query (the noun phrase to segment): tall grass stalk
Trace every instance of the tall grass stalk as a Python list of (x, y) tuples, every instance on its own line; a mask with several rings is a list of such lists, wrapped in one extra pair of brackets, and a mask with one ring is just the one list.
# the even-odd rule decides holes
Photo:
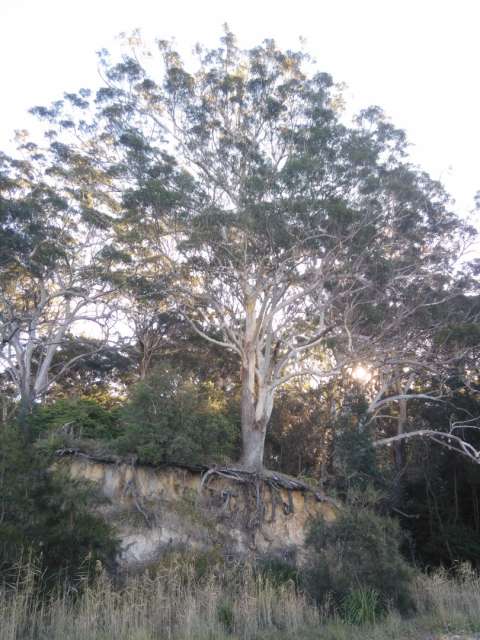
[(353, 625), (333, 607), (327, 595), (323, 606), (317, 607), (290, 582), (278, 585), (245, 565), (229, 567), (217, 566), (200, 576), (193, 563), (175, 562), (163, 565), (153, 575), (146, 573), (128, 578), (121, 586), (115, 584), (101, 571), (93, 585), (85, 579), (76, 590), (63, 585), (45, 593), (44, 579), (31, 559), (27, 558), (12, 577), (0, 585), (0, 640), (254, 640), (285, 640), (293, 638), (300, 640), (352, 640), (408, 640), (433, 632), (480, 632), (480, 577), (467, 566), (461, 566), (454, 577), (441, 570), (430, 576), (422, 575), (415, 580), (413, 594), (417, 613), (405, 621), (394, 610), (376, 624)]
[(480, 576), (467, 562), (458, 566), (453, 577), (446, 571), (440, 570), (429, 576), (422, 575), (418, 577), (414, 585), (414, 595), (417, 609), (420, 614), (432, 617), (438, 626), (447, 631), (461, 630), (471, 632), (480, 632)]
[(212, 572), (201, 578), (197, 577), (193, 566), (172, 565), (157, 572), (155, 576), (142, 575), (130, 577), (122, 587), (115, 587), (105, 575), (100, 575), (93, 585), (83, 584), (78, 595), (65, 589), (57, 589), (55, 593), (40, 597), (38, 579), (34, 566), (21, 567), (18, 582), (3, 585), (0, 589), (0, 639), (5, 640), (97, 640), (152, 640), (157, 639), (192, 640), (223, 638), (230, 633), (245, 640), (257, 637), (262, 630), (275, 629), (293, 633), (304, 627), (317, 626), (319, 621), (317, 608), (308, 602), (305, 596), (297, 592), (293, 584), (274, 586), (251, 569)]

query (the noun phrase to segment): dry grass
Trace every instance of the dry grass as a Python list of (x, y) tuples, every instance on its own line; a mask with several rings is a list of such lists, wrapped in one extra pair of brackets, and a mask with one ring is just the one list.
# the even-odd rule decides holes
[(0, 640), (234, 640), (288, 640), (352, 640), (423, 640), (435, 632), (474, 632), (480, 630), (480, 577), (463, 565), (454, 579), (442, 571), (430, 576), (419, 576), (413, 588), (418, 615), (405, 621), (394, 611), (377, 625), (366, 627), (353, 627), (332, 616), (330, 607), (318, 609), (290, 583), (275, 586), (246, 567), (217, 568), (200, 578), (195, 571), (193, 564), (174, 562), (160, 568), (154, 576), (143, 575), (130, 577), (122, 588), (116, 588), (102, 572), (93, 587), (85, 584), (78, 595), (61, 590), (47, 599), (37, 597), (41, 577), (31, 563), (27, 563), (19, 570), (13, 583), (0, 589)]
[(23, 567), (15, 584), (0, 591), (0, 640), (136, 640), (179, 639), (183, 640), (218, 639), (230, 636), (247, 639), (257, 637), (262, 630), (277, 629), (295, 633), (303, 627), (317, 626), (319, 621), (318, 609), (308, 603), (305, 596), (297, 593), (293, 583), (274, 587), (270, 582), (254, 574), (248, 567), (241, 571), (236, 568), (213, 572), (199, 579), (192, 565), (174, 563), (160, 569), (154, 577), (143, 575), (129, 578), (124, 588), (115, 588), (105, 575), (100, 575), (94, 586), (84, 585), (80, 596), (75, 599), (72, 594), (51, 596), (48, 602), (43, 602), (36, 596), (38, 577), (33, 566)]
[(416, 604), (420, 617), (431, 620), (433, 624), (446, 631), (480, 632), (480, 575), (473, 570), (469, 564), (465, 563), (458, 566), (453, 579), (446, 571), (438, 571), (430, 576), (419, 576), (414, 585), (414, 595)]

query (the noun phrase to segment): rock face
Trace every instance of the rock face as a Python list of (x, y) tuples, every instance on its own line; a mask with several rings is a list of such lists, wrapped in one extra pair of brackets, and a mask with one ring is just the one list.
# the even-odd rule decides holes
[(99, 462), (77, 457), (58, 462), (74, 478), (87, 480), (96, 484), (105, 501), (99, 508), (104, 517), (114, 525), (121, 543), (120, 564), (126, 567), (151, 563), (170, 550), (185, 548), (204, 551), (217, 550), (224, 555), (239, 556), (268, 554), (302, 561), (304, 540), (309, 520), (321, 514), (328, 521), (335, 520), (336, 510), (331, 504), (318, 501), (312, 494), (300, 491), (274, 490), (260, 483), (256, 486), (246, 486), (222, 477), (212, 477), (206, 486), (202, 486), (202, 474), (175, 467), (157, 468), (120, 463)]

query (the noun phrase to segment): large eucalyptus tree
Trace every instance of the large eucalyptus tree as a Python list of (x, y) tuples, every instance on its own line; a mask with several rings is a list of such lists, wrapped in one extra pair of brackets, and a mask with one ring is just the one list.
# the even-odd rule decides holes
[(335, 376), (345, 375), (360, 362), (380, 366), (387, 360), (400, 366), (403, 357), (414, 361), (421, 353), (421, 344), (399, 342), (400, 330), (416, 314), (454, 294), (450, 270), (465, 230), (449, 209), (449, 201), (441, 186), (408, 162), (405, 135), (389, 123), (378, 108), (367, 109), (349, 126), (344, 121), (341, 97), (329, 74), (314, 72), (312, 63), (304, 53), (279, 50), (272, 40), (243, 52), (228, 31), (217, 49), (198, 49), (189, 69), (168, 43), (159, 42), (159, 57), (142, 57), (140, 43), (130, 39), (131, 49), (118, 64), (111, 63), (106, 53), (103, 58), (104, 87), (95, 95), (96, 123), (101, 122), (102, 142), (116, 158), (109, 169), (123, 195), (121, 216), (116, 227), (120, 239), (134, 254), (132, 265), (142, 278), (162, 276), (161, 284), (176, 309), (203, 339), (233, 352), (238, 358), (242, 390), (241, 405), (244, 466), (253, 470), (262, 468), (265, 436), (278, 388), (299, 376), (321, 385)]
[(164, 71), (156, 78), (133, 56), (105, 69), (111, 87), (98, 95), (116, 143), (128, 166), (129, 188), (124, 197), (124, 229), (137, 235), (145, 263), (156, 259), (170, 274), (171, 296), (192, 327), (206, 339), (238, 354), (242, 388), (243, 464), (254, 469), (262, 466), (265, 435), (277, 388), (297, 376), (314, 376), (320, 384), (333, 376), (342, 375), (359, 361), (375, 364), (385, 358), (416, 358), (415, 345), (397, 344), (401, 328), (413, 314), (451, 294), (451, 269), (461, 225), (448, 210), (448, 200), (440, 185), (407, 163), (405, 135), (387, 122), (378, 108), (362, 112), (352, 127), (343, 124), (336, 89), (327, 73), (307, 73), (308, 59), (301, 53), (280, 51), (271, 40), (249, 51), (240, 51), (228, 32), (217, 50), (198, 50), (197, 65), (189, 72), (177, 53), (165, 43), (160, 43)]

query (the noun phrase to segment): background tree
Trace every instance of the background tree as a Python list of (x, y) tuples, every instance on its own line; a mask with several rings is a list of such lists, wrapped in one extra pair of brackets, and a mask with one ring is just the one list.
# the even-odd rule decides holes
[(69, 333), (56, 353), (52, 365), (52, 371), (66, 363), (71, 363), (64, 372), (49, 389), (47, 398), (49, 402), (61, 398), (93, 399), (103, 405), (117, 404), (125, 399), (127, 386), (137, 381), (136, 362), (132, 355), (132, 349), (127, 339), (117, 336), (108, 343), (101, 339), (84, 336), (73, 336)]
[[(20, 148), (25, 158), (21, 161), (1, 156), (0, 217), (4, 250), (0, 272), (0, 332), (2, 336), (0, 359), (3, 369), (10, 378), (20, 399), (21, 415), (28, 415), (37, 401), (43, 398), (50, 388), (85, 355), (100, 351), (108, 339), (108, 331), (113, 319), (113, 310), (107, 303), (111, 302), (113, 289), (105, 275), (111, 267), (111, 258), (108, 254), (108, 218), (94, 208), (98, 203), (92, 191), (94, 175), (90, 167), (63, 145), (54, 143), (44, 152), (31, 142), (24, 142)], [(78, 341), (76, 354), (60, 359), (59, 352), (67, 354), (66, 344), (72, 342), (72, 335), (93, 332), (101, 339)], [(90, 191), (86, 193), (81, 189), (84, 182), (88, 182)]]

